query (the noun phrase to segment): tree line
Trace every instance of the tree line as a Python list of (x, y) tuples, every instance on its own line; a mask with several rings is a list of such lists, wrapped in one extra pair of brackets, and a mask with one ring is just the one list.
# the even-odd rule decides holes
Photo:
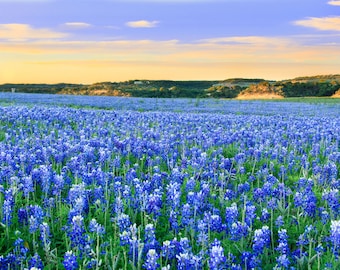
[(308, 97), (312, 96), (319, 97), (323, 97), (332, 96), (336, 91), (340, 89), (340, 76), (330, 79), (325, 79), (324, 75), (321, 80), (314, 76), (309, 80), (304, 77), (303, 80), (291, 80), (274, 82), (261, 79), (231, 79), (223, 81), (181, 81), (159, 80), (152, 81), (144, 80), (133, 80), (122, 82), (102, 82), (89, 85), (60, 83), (61, 84), (6, 84), (0, 85), (0, 92), (14, 92), (31, 93), (67, 94), (78, 95), (96, 95), (119, 96), (144, 97), (173, 98), (236, 98), (240, 93), (257, 84), (270, 85), (278, 88), (284, 97)]

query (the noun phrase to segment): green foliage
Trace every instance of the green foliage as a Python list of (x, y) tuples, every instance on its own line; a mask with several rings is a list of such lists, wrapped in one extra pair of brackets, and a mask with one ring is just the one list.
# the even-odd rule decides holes
[(295, 83), (290, 82), (284, 83), (283, 84), (279, 83), (276, 85), (284, 87), (282, 89), (285, 97), (303, 97), (314, 96), (316, 97), (331, 96), (339, 89), (339, 85), (334, 83), (326, 82), (297, 82)]
[(221, 81), (183, 81), (161, 80), (132, 80), (121, 82), (100, 82), (89, 85), (60, 83), (61, 84), (6, 84), (0, 85), (0, 92), (11, 92), (12, 87), (16, 89), (16, 92), (31, 93), (68, 94), (83, 95), (127, 96), (139, 97), (162, 98), (201, 98), (205, 97), (222, 98), (236, 98), (241, 91), (253, 85), (272, 85), (281, 89), (284, 97), (311, 97), (309, 96), (319, 97), (332, 96), (340, 87), (340, 75), (323, 75), (325, 76), (302, 77), (278, 82), (261, 79), (234, 78)]

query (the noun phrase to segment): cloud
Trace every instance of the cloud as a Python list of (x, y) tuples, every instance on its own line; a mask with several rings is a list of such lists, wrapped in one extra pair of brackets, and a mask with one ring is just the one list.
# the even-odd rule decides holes
[(311, 17), (303, 20), (299, 20), (294, 22), (295, 25), (307, 27), (314, 28), (318, 30), (329, 31), (340, 31), (340, 17), (336, 16), (338, 17), (325, 17), (321, 18)]
[(126, 25), (132, 28), (151, 28), (156, 27), (159, 22), (157, 21), (137, 20), (139, 21), (131, 21), (126, 23)]
[(340, 6), (340, 1), (338, 0), (336, 1), (329, 1), (328, 4), (336, 6)]
[(216, 38), (204, 39), (200, 41), (203, 42), (215, 44), (244, 44), (261, 45), (265, 44), (270, 45), (277, 45), (279, 46), (284, 44), (287, 45), (292, 42), (292, 41), (287, 38), (274, 37), (254, 36), (236, 36), (232, 37), (224, 37)]
[[(193, 43), (184, 43), (177, 40), (158, 41), (154, 40), (132, 40), (94, 41), (43, 39), (24, 42), (0, 42), (1, 63), (8, 74), (13, 72), (13, 78), (9, 75), (3, 76), (1, 80), (5, 82), (19, 80), (26, 82), (34, 80), (40, 83), (42, 77), (46, 80), (56, 82), (60, 81), (81, 82), (86, 79), (89, 84), (95, 81), (117, 81), (134, 78), (161, 79), (221, 79), (238, 76), (255, 77), (270, 76), (271, 79), (295, 77), (301, 75), (301, 71), (314, 73), (335, 73), (340, 67), (340, 55), (339, 44), (322, 44), (316, 45), (309, 42), (312, 37), (295, 37), (236, 36), (234, 37), (220, 37), (213, 39), (200, 40)], [(325, 41), (329, 35), (323, 34)]]
[(67, 36), (67, 34), (59, 32), (54, 31), (46, 28), (34, 28), (31, 26), (27, 24), (0, 24), (0, 40), (18, 41), (22, 41), (36, 39), (57, 39), (62, 38)]
[(66, 22), (68, 23), (64, 23), (63, 25), (69, 28), (78, 29), (82, 29), (91, 27), (92, 25), (88, 23), (82, 22)]

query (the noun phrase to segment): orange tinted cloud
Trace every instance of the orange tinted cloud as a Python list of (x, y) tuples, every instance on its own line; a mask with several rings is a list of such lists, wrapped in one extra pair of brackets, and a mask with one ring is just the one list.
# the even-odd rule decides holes
[(156, 27), (159, 22), (157, 21), (150, 21), (144, 20), (140, 20), (138, 21), (131, 21), (126, 23), (126, 25), (132, 28), (151, 28)]
[(336, 6), (340, 6), (340, 1), (336, 0), (338, 1), (329, 1), (328, 4)]
[(68, 28), (73, 28), (77, 29), (88, 28), (92, 26), (93, 25), (83, 22), (66, 22), (68, 23), (64, 23), (64, 27), (65, 26)]
[(301, 26), (315, 28), (315, 29), (327, 31), (327, 30), (332, 31), (340, 31), (340, 17), (326, 17), (322, 18), (310, 17), (310, 18), (302, 20), (295, 21), (295, 24)]
[(54, 31), (46, 28), (34, 28), (27, 24), (0, 24), (0, 39), (9, 40), (18, 40), (41, 39), (55, 39), (62, 38), (67, 36), (67, 34), (59, 32)]
[(243, 37), (222, 37), (197, 41), (196, 43), (182, 43), (176, 40), (161, 41), (149, 40), (136, 40), (94, 41), (38, 40), (23, 42), (0, 42), (0, 71), (6, 70), (0, 74), (0, 82), (69, 82), (92, 83), (98, 81), (119, 81), (131, 79), (174, 79), (185, 80), (224, 79), (232, 77), (258, 77), (270, 79), (283, 79), (302, 75), (326, 73), (337, 73), (340, 68), (340, 53), (338, 44), (316, 45), (307, 45), (303, 43), (304, 37), (291, 39), (278, 37), (245, 36)]

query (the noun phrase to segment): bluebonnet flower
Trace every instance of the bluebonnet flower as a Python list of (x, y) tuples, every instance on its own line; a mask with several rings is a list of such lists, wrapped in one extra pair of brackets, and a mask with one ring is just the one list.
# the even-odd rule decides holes
[(26, 198), (28, 198), (30, 193), (33, 192), (34, 192), (34, 185), (32, 179), (32, 177), (30, 176), (26, 176), (22, 178), (23, 186), (23, 193)]
[(157, 251), (159, 248), (159, 244), (156, 238), (155, 233), (155, 229), (153, 224), (147, 224), (145, 227), (144, 247), (145, 252), (146, 252), (151, 249), (153, 249)]
[(324, 165), (320, 174), (319, 184), (324, 185), (331, 183), (337, 179), (337, 172), (338, 174), (336, 163), (330, 161), (330, 162)]
[(263, 208), (261, 212), (261, 215), (260, 220), (265, 223), (266, 222), (268, 221), (270, 217), (270, 213), (268, 212), (267, 208)]
[(256, 229), (254, 232), (253, 245), (253, 249), (254, 253), (258, 255), (258, 254), (262, 253), (265, 247), (269, 247), (270, 243), (270, 231), (268, 226), (264, 226), (260, 229)]
[(210, 227), (212, 231), (221, 232), (224, 228), (223, 223), (222, 225), (222, 220), (220, 216), (216, 214), (214, 214), (210, 216), (210, 220), (211, 224)]
[(187, 252), (191, 252), (191, 248), (189, 239), (186, 237), (182, 237), (184, 238), (181, 238), (178, 244), (178, 246), (179, 252), (183, 253)]
[(103, 236), (105, 233), (105, 229), (103, 225), (99, 224), (96, 220), (97, 219), (92, 219), (89, 224), (89, 231), (93, 233), (95, 233), (99, 236)]
[(44, 247), (49, 247), (49, 246), (51, 242), (50, 238), (51, 236), (50, 229), (48, 224), (44, 222), (42, 222), (39, 227), (40, 231), (40, 239)]
[(105, 195), (105, 191), (103, 187), (101, 186), (96, 186), (92, 191), (91, 198), (93, 203), (97, 205), (98, 206), (104, 206), (106, 204)]
[(73, 247), (77, 247), (79, 251), (83, 252), (86, 245), (86, 240), (84, 224), (82, 215), (77, 215), (72, 218), (72, 221), (70, 225), (69, 236), (71, 240), (71, 246)]
[(278, 256), (276, 260), (278, 267), (285, 269), (289, 269), (288, 268), (290, 264), (290, 261), (287, 255), (288, 254), (280, 254), (282, 255)]
[(280, 228), (281, 227), (284, 225), (284, 221), (282, 216), (280, 214), (280, 217), (279, 215), (275, 221), (275, 223), (276, 227)]
[(246, 252), (242, 252), (241, 257), (242, 262), (242, 266), (244, 266), (244, 269), (257, 269), (257, 268), (260, 264), (261, 263), (258, 257), (253, 254), (249, 252), (245, 251)]
[(177, 269), (180, 270), (185, 270), (194, 269), (193, 267), (196, 263), (196, 257), (190, 252), (185, 252), (183, 253), (178, 253), (180, 254), (176, 255), (177, 261)]
[(238, 194), (240, 194), (247, 193), (250, 189), (250, 184), (248, 182), (244, 182), (246, 183), (240, 184), (238, 185), (237, 190)]
[(24, 244), (24, 240), (20, 238), (17, 238), (14, 243), (14, 247), (15, 263), (18, 264), (22, 264), (26, 258), (28, 254), (29, 250)]
[(276, 249), (277, 250), (282, 254), (287, 254), (287, 256), (290, 252), (290, 250), (288, 244), (288, 237), (286, 229), (280, 229), (278, 232), (279, 239), (278, 240), (279, 243)]
[(93, 269), (99, 267), (100, 267), (101, 262), (100, 262), (96, 259), (95, 258), (91, 258), (91, 259), (87, 264), (86, 268), (89, 269)]
[(203, 220), (199, 220), (198, 223), (197, 227), (198, 231), (197, 238), (197, 242), (203, 246), (207, 246), (208, 242), (208, 230), (207, 225)]
[(267, 203), (267, 207), (272, 210), (275, 210), (278, 206), (278, 199), (274, 197), (273, 197), (269, 199)]
[(65, 270), (74, 270), (78, 269), (78, 267), (77, 256), (72, 253), (72, 251), (67, 251), (64, 256), (63, 267), (64, 265)]
[(256, 217), (256, 207), (253, 205), (248, 204), (250, 205), (246, 205), (245, 216), (245, 221), (248, 226), (251, 226), (253, 223)]
[(88, 204), (87, 195), (88, 193), (85, 187), (85, 183), (79, 183), (81, 184), (72, 185), (72, 186), (69, 191), (68, 195), (68, 199), (70, 203), (75, 211), (76, 215), (80, 215), (84, 212), (86, 212), (88, 208)]
[(312, 189), (314, 184), (313, 185), (313, 181), (309, 179), (307, 180), (303, 178), (301, 178), (298, 183), (298, 191), (295, 193), (294, 198), (294, 203), (296, 207), (301, 207), (304, 211), (305, 214), (311, 217), (314, 217), (316, 213), (316, 209), (317, 199)]
[(231, 228), (233, 223), (237, 222), (239, 213), (238, 210), (236, 203), (231, 203), (233, 204), (229, 207), (226, 207), (226, 212), (225, 212), (227, 228), (228, 227), (230, 231)]
[(196, 197), (195, 199), (196, 195), (194, 191), (189, 191), (187, 194), (187, 200), (186, 200), (189, 205), (194, 205), (195, 203)]
[(47, 197), (49, 193), (51, 183), (50, 178), (51, 178), (51, 174), (50, 172), (51, 168), (50, 166), (42, 165), (40, 166), (39, 167), (40, 177), (42, 188), (43, 193), (45, 197)]
[(322, 199), (326, 201), (332, 212), (331, 213), (335, 216), (337, 216), (340, 212), (340, 199), (339, 190), (337, 189), (332, 189), (328, 191), (324, 191), (322, 195)]
[(242, 269), (241, 265), (237, 264), (232, 264), (230, 267), (231, 270), (242, 270)]
[(157, 188), (154, 192), (147, 197), (146, 206), (146, 212), (149, 214), (153, 214), (154, 216), (154, 218), (156, 218), (161, 215), (160, 210), (162, 207), (162, 192), (158, 189)]
[(325, 210), (324, 209), (320, 209), (320, 214), (319, 214), (321, 218), (321, 221), (323, 225), (327, 224), (328, 220), (329, 222), (330, 217), (329, 213)]
[(324, 252), (325, 250), (321, 243), (320, 242), (316, 248), (315, 246), (315, 250), (318, 256), (321, 256)]
[(32, 204), (29, 208), (29, 229), (30, 233), (32, 233), (36, 232), (39, 228), (39, 227), (43, 220), (44, 216), (44, 212), (42, 208), (38, 205), (34, 205), (33, 207)]
[(226, 258), (224, 254), (224, 250), (220, 242), (216, 238), (213, 243), (211, 245), (209, 255), (209, 262), (208, 260), (209, 265), (209, 269), (212, 269), (217, 270), (225, 268)]
[(136, 224), (134, 224), (130, 226), (130, 236), (131, 234), (129, 241), (129, 255), (131, 260), (133, 264), (134, 265), (136, 266), (138, 261), (139, 253), (142, 252), (140, 240), (137, 235), (137, 229)]
[(299, 235), (299, 237), (297, 243), (300, 246), (307, 245), (311, 242), (309, 241), (314, 241), (313, 238), (313, 234), (316, 234), (317, 232), (317, 230), (315, 226), (311, 225), (305, 227), (304, 233)]
[(178, 213), (177, 210), (175, 210), (171, 209), (170, 212), (169, 220), (170, 226), (175, 232), (177, 232), (179, 228), (177, 217), (178, 217)]
[(3, 211), (3, 223), (7, 226), (9, 226), (11, 223), (12, 219), (12, 215), (14, 204), (13, 191), (10, 187), (9, 189), (5, 190), (5, 193), (4, 200), (2, 208), (3, 208), (2, 213)]
[(193, 212), (191, 206), (187, 203), (182, 206), (182, 213), (181, 224), (185, 229), (187, 227), (191, 228), (194, 222), (193, 217)]
[(121, 196), (117, 197), (114, 204), (113, 205), (112, 210), (112, 214), (115, 214), (116, 217), (120, 216), (123, 212), (124, 208), (124, 203), (121, 197), (119, 197)]
[[(113, 183), (115, 195), (117, 196), (121, 195), (122, 187), (122, 178), (120, 177), (115, 177), (114, 180), (114, 185)], [(135, 183), (136, 179), (139, 183), (139, 179), (137, 178), (133, 180)]]
[(226, 200), (233, 200), (231, 199), (235, 198), (236, 195), (234, 191), (230, 189), (226, 189), (224, 197)]
[(168, 204), (172, 209), (176, 209), (180, 206), (181, 186), (179, 183), (175, 182), (170, 182), (167, 186), (167, 200)]
[(130, 238), (130, 234), (131, 235), (129, 231), (124, 231), (122, 232), (121, 232), (119, 236), (120, 236), (120, 245), (123, 246), (129, 245)]
[(128, 229), (130, 226), (131, 225), (130, 218), (127, 214), (123, 213), (121, 213), (117, 218), (117, 222), (119, 229), (120, 232), (122, 232)]
[(330, 234), (330, 240), (333, 246), (333, 253), (337, 256), (339, 256), (340, 242), (340, 220), (333, 220), (331, 221)]
[[(162, 246), (161, 249), (161, 256), (165, 258), (167, 262), (167, 260), (173, 260), (171, 259), (175, 258), (176, 252), (176, 245), (173, 240), (171, 241), (167, 240), (165, 241), (164, 241)], [(177, 242), (176, 240), (175, 242)]]
[(34, 268), (38, 270), (39, 269), (41, 269), (42, 270), (44, 267), (43, 263), (39, 255), (40, 254), (35, 253), (33, 257), (31, 259), (30, 257), (29, 264), (29, 268), (30, 270)]
[(248, 228), (247, 224), (242, 224), (242, 223), (238, 221), (234, 223), (233, 223), (231, 227), (230, 236), (231, 234), (231, 240), (236, 241), (238, 241), (244, 237), (246, 237), (247, 236), (249, 231), (249, 226)]
[(253, 199), (254, 201), (259, 203), (264, 201), (264, 193), (262, 189), (260, 188), (255, 188), (253, 191)]
[(157, 261), (159, 257), (155, 249), (149, 249), (146, 256), (146, 260), (143, 266), (145, 269), (150, 270), (156, 270), (160, 266)]
[(17, 264), (22, 264), (19, 262), (17, 262), (17, 258), (16, 257), (13, 253), (10, 253), (6, 256), (0, 255), (0, 268), (1, 270), (14, 269), (19, 265)]
[(187, 192), (192, 191), (194, 191), (195, 190), (196, 182), (194, 178), (195, 177), (190, 177), (187, 182), (186, 185), (186, 190)]

